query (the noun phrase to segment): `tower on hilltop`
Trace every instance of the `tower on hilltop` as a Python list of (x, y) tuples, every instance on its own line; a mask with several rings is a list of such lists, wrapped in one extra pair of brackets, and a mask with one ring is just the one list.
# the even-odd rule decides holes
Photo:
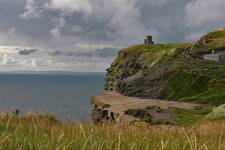
[(147, 44), (145, 45), (150, 44), (154, 44), (152, 36), (148, 35), (149, 36), (146, 36), (144, 40), (144, 44)]

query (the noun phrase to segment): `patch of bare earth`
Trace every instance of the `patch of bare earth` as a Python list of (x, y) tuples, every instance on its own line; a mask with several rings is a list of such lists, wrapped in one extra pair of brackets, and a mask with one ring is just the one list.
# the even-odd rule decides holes
[(172, 101), (168, 101), (156, 99), (143, 99), (132, 97), (127, 97), (122, 95), (117, 92), (113, 91), (109, 91), (111, 92), (106, 92), (103, 94), (99, 96), (94, 96), (91, 101), (94, 108), (100, 112), (104, 112), (104, 113), (103, 117), (109, 119), (117, 121), (115, 122), (125, 123), (129, 123), (135, 120), (139, 119), (126, 114), (125, 112), (130, 109), (139, 109), (154, 108), (158, 108), (163, 111), (151, 111), (150, 114), (154, 120), (167, 120), (174, 121), (176, 118), (175, 114), (165, 110), (169, 110), (171, 108), (175, 108), (187, 110), (188, 110), (200, 109), (209, 108), (213, 106), (202, 104), (197, 104), (184, 102)]

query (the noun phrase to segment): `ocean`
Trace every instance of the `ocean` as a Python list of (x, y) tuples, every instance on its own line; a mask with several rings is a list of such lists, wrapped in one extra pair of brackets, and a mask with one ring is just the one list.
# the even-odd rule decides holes
[(104, 90), (104, 85), (105, 75), (103, 74), (51, 74), (20, 74), (0, 74), (0, 112), (11, 112), (17, 109), (24, 113), (28, 112), (45, 113), (51, 114), (57, 116), (55, 117), (61, 120), (80, 121), (89, 121), (90, 119), (91, 106), (90, 101), (91, 96), (101, 94)]

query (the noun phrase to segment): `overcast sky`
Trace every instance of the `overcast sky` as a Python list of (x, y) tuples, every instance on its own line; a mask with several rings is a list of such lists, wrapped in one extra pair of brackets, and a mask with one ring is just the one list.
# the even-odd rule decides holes
[(143, 39), (146, 34), (151, 34), (156, 42), (170, 42), (191, 41), (195, 40), (205, 33), (225, 26), (225, 0), (0, 0), (0, 71), (23, 70), (32, 70), (39, 71), (48, 70), (67, 71), (100, 72), (105, 71), (115, 57), (119, 49), (127, 46), (133, 44), (143, 43)]

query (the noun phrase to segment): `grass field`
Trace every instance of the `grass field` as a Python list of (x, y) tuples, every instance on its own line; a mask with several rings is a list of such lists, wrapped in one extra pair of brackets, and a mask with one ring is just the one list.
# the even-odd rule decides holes
[(8, 150), (13, 149), (64, 149), (90, 150), (88, 149), (97, 150), (150, 150), (154, 149), (169, 150), (221, 150), (225, 149), (225, 120), (212, 121), (208, 121), (186, 127), (180, 126), (166, 126), (162, 125), (152, 126), (142, 123), (138, 123), (134, 125), (107, 125), (97, 126), (90, 123), (79, 124), (77, 123), (65, 123), (57, 121), (54, 117), (45, 115), (35, 115), (29, 114), (22, 117), (10, 115), (1, 115), (0, 120), (0, 149)]

